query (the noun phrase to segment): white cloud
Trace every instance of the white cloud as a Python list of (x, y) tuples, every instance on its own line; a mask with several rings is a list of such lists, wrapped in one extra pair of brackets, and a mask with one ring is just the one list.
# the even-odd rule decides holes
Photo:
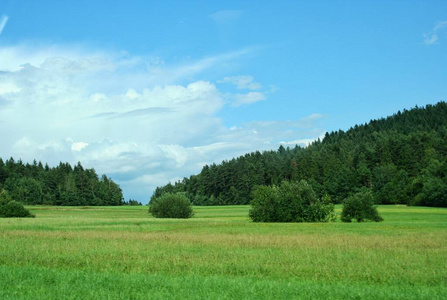
[(235, 95), (235, 101), (233, 104), (233, 106), (237, 107), (243, 105), (252, 104), (266, 99), (263, 93), (257, 92), (250, 92), (246, 94), (239, 94)]
[[(0, 63), (0, 105), (1, 135), (0, 151), (3, 157), (21, 158), (25, 161), (40, 160), (56, 166), (62, 160), (73, 164), (80, 160), (85, 167), (94, 167), (99, 174), (106, 173), (121, 185), (127, 197), (131, 197), (144, 202), (148, 200), (153, 189), (157, 186), (179, 178), (200, 172), (202, 165), (224, 160), (255, 150), (268, 150), (277, 147), (281, 141), (290, 141), (319, 135), (322, 130), (314, 130), (312, 126), (319, 118), (315, 115), (301, 121), (277, 122), (256, 122), (227, 128), (217, 116), (225, 104), (222, 94), (214, 84), (204, 80), (190, 80), (188, 84), (178, 84), (207, 69), (217, 68), (224, 62), (239, 58), (252, 50), (245, 49), (202, 59), (177, 66), (171, 66), (165, 63), (155, 69), (145, 67), (152, 59), (135, 58), (127, 54), (105, 53), (72, 47), (68, 49), (60, 47), (31, 47), (25, 46), (0, 47), (0, 57), (7, 57)], [(231, 95), (235, 106), (257, 102), (266, 99), (262, 92)], [(254, 82), (250, 76), (227, 79), (249, 89)]]
[(430, 32), (426, 33), (423, 34), (425, 44), (430, 45), (437, 44), (439, 41), (439, 34), (444, 32), (447, 27), (447, 21), (438, 21), (434, 26)]
[(184, 147), (180, 145), (160, 145), (158, 146), (162, 149), (168, 159), (169, 158), (175, 160), (177, 164), (177, 167), (181, 167), (184, 166), (187, 161), (189, 157), (188, 153)]
[[(20, 91), (20, 89), (13, 81), (0, 81), (0, 96), (4, 94), (15, 93), (21, 92)], [(3, 80), (3, 76), (0, 75), (0, 79)]]
[(73, 143), (71, 147), (72, 151), (78, 151), (78, 152), (87, 147), (88, 145), (88, 143), (82, 142), (75, 142), (77, 143)]
[(433, 29), (433, 31), (436, 31), (447, 28), (447, 21), (438, 21), (435, 25)]
[(6, 15), (2, 15), (0, 19), (0, 35), (1, 35), (5, 27), (8, 20), (8, 16)]
[(240, 75), (238, 76), (225, 77), (223, 80), (218, 81), (218, 83), (230, 83), (236, 85), (237, 89), (243, 90), (241, 89), (257, 90), (262, 88), (261, 84), (254, 82), (254, 80), (252, 76)]
[(102, 93), (95, 93), (91, 95), (90, 98), (92, 101), (96, 102), (100, 101), (105, 100), (107, 99), (106, 95)]
[(141, 95), (139, 94), (133, 89), (129, 89), (126, 93), (126, 95), (129, 99), (134, 100), (132, 99), (136, 99)]
[(305, 139), (301, 139), (289, 141), (284, 141), (280, 142), (280, 144), (289, 146), (293, 146), (297, 145), (306, 147), (310, 145), (312, 143), (318, 140), (318, 139), (322, 140), (324, 137), (326, 132), (322, 132), (319, 136), (315, 138), (315, 137)]
[(429, 34), (424, 34), (424, 43), (428, 45), (430, 45), (434, 44), (438, 41), (438, 37), (437, 34), (431, 33), (427, 33)]
[(298, 125), (302, 128), (310, 128), (314, 127), (316, 121), (320, 120), (320, 119), (324, 118), (324, 115), (316, 113), (315, 113), (303, 118), (300, 121), (300, 125)]
[(171, 79), (178, 80), (181, 76), (183, 78), (197, 74), (203, 71), (212, 67), (224, 65), (228, 62), (233, 61), (240, 58), (248, 55), (256, 51), (257, 49), (253, 47), (247, 47), (240, 50), (230, 52), (218, 55), (205, 57), (199, 60), (180, 65), (173, 68), (168, 67), (159, 72), (157, 75), (161, 75), (166, 76)]

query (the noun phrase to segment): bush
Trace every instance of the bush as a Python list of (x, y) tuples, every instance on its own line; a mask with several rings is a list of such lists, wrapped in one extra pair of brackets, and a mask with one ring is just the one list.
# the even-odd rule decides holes
[(175, 193), (177, 194), (170, 193), (166, 193), (161, 196), (150, 200), (149, 211), (154, 217), (161, 218), (189, 218), (193, 216), (193, 212), (191, 204), (188, 198), (182, 193)]
[(334, 219), (334, 206), (330, 201), (330, 197), (324, 197), (324, 199), (319, 199), (316, 195), (312, 188), (306, 181), (302, 181), (293, 183), (285, 181), (278, 187), (259, 186), (254, 189), (249, 214), (250, 218), (255, 222), (326, 222)]
[(341, 217), (342, 222), (351, 222), (352, 219), (356, 219), (359, 223), (367, 220), (378, 222), (383, 221), (383, 219), (378, 213), (377, 209), (374, 205), (373, 196), (372, 192), (368, 188), (364, 188), (355, 194), (347, 198), (343, 203), (343, 207)]
[(0, 217), (6, 218), (11, 217), (34, 217), (34, 215), (29, 212), (20, 202), (13, 201), (12, 199), (7, 191), (4, 190), (0, 192)]
[(0, 206), (0, 217), (7, 218), (14, 218), (29, 217), (33, 217), (35, 216), (28, 211), (20, 202), (14, 201), (10, 201)]

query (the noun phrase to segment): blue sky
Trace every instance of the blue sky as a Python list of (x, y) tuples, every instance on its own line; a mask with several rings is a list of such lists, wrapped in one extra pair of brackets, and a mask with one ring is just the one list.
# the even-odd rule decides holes
[(257, 150), (277, 149), (281, 145), (304, 145), (330, 131), (342, 129), (392, 114), (400, 110), (447, 100), (447, 1), (103, 1), (1, 0), (0, 8), (0, 158), (21, 158), (25, 161), (40, 160), (55, 166), (59, 161), (78, 162), (110, 176), (122, 186), (126, 198), (147, 202), (155, 187), (200, 172), (202, 166)]

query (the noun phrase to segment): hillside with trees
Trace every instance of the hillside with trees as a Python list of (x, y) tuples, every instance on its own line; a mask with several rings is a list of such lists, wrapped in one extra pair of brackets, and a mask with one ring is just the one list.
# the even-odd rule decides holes
[(43, 204), (47, 205), (94, 206), (104, 205), (111, 206), (124, 204), (122, 190), (118, 185), (105, 175), (103, 175), (99, 178), (94, 169), (86, 169), (79, 163), (73, 167), (70, 164), (61, 162), (58, 166), (51, 168), (47, 165), (43, 166), (41, 162), (34, 161), (32, 165), (28, 163), (24, 164), (21, 160), (15, 161), (12, 157), (4, 162), (0, 157), (0, 191), (6, 192), (11, 199), (30, 205), (38, 205)]
[(307, 147), (296, 146), (292, 148), (280, 146), (277, 151), (254, 152), (217, 164), (205, 165), (200, 173), (173, 184), (169, 183), (156, 189), (151, 199), (158, 197), (167, 192), (173, 193), (182, 192), (188, 196), (194, 205), (230, 205), (250, 203), (252, 190), (256, 186), (278, 186), (284, 181), (294, 181), (307, 180), (319, 196), (328, 194), (334, 203), (339, 203), (365, 187), (372, 192), (376, 204), (401, 204), (442, 207), (447, 207), (447, 104), (441, 101), (435, 105), (400, 111), (389, 117), (371, 121), (362, 125), (356, 125), (346, 131), (341, 130), (327, 133), (322, 140), (318, 139)]

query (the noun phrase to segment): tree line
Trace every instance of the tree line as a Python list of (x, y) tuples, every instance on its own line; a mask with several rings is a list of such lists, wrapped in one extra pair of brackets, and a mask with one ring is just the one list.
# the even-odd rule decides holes
[(89, 206), (112, 206), (128, 204), (124, 201), (122, 191), (118, 185), (105, 175), (99, 177), (94, 169), (84, 169), (80, 162), (72, 167), (70, 164), (61, 162), (58, 166), (50, 168), (47, 164), (43, 164), (34, 160), (33, 164), (24, 163), (20, 160), (15, 161), (12, 157), (4, 162), (0, 157), (0, 192), (6, 192), (11, 199), (30, 205), (42, 205)]
[(151, 198), (156, 198), (167, 192), (172, 193), (184, 192), (195, 205), (233, 205), (250, 203), (253, 188), (257, 186), (279, 186), (284, 180), (293, 182), (305, 180), (310, 184), (319, 196), (329, 195), (334, 203), (339, 203), (365, 187), (371, 191), (376, 204), (399, 204), (447, 207), (447, 105), (444, 101), (434, 105), (400, 111), (389, 117), (371, 121), (361, 125), (356, 125), (346, 131), (340, 130), (325, 134), (322, 140), (318, 139), (307, 147), (296, 146), (292, 148), (282, 146), (276, 151), (253, 152), (218, 164), (205, 165), (200, 173), (180, 181), (157, 188)]

